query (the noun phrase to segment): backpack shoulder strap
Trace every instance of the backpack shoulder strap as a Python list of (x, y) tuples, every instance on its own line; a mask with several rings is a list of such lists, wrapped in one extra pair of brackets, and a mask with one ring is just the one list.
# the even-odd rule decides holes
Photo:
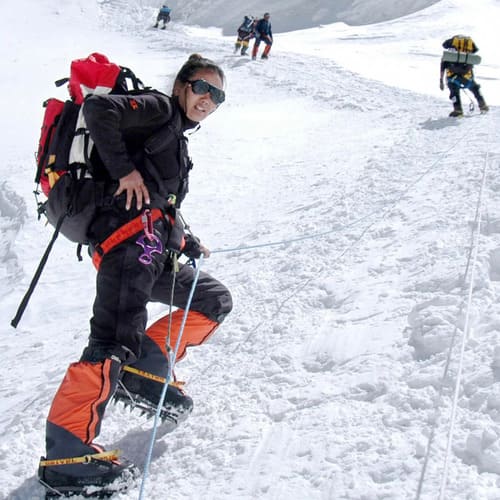
[(149, 155), (155, 155), (163, 152), (169, 148), (171, 144), (175, 139), (179, 140), (184, 138), (182, 127), (182, 117), (178, 111), (174, 110), (173, 114), (169, 121), (156, 132), (145, 142), (144, 147), (145, 152)]

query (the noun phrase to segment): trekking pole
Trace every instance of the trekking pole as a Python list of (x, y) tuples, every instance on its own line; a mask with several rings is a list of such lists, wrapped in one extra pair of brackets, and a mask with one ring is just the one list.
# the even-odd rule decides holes
[(155, 416), (149, 449), (144, 467), (144, 471), (138, 500), (142, 500), (150, 464), (152, 459), (152, 455), (161, 411), (166, 395), (169, 381), (173, 372), (175, 361), (184, 330), (195, 289), (199, 278), (200, 270), (203, 260), (203, 254), (199, 258), (199, 263), (196, 269), (193, 281), (180, 327), (178, 336), (175, 347), (171, 355), (168, 372), (158, 404)]
[(57, 223), (55, 230), (49, 243), (41, 259), (30, 284), (17, 310), (15, 317), (11, 321), (11, 326), (15, 328), (17, 327), (39, 280), (53, 246), (59, 234), (62, 225), (67, 214), (65, 213), (60, 218)]

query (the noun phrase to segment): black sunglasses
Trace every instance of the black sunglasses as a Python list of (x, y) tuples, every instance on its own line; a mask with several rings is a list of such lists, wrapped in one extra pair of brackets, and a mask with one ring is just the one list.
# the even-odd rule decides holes
[(210, 84), (207, 81), (200, 79), (196, 80), (188, 80), (188, 82), (191, 86), (193, 93), (200, 95), (206, 94), (208, 92), (210, 93), (210, 97), (214, 104), (218, 105), (222, 104), (225, 100), (225, 92), (222, 90)]

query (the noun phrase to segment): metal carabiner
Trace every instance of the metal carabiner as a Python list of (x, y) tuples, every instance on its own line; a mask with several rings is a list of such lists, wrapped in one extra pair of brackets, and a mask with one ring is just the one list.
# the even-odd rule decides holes
[(145, 209), (141, 217), (144, 228), (144, 234), (137, 239), (135, 243), (143, 248), (143, 252), (138, 259), (142, 264), (148, 265), (152, 263), (153, 259), (152, 254), (157, 253), (161, 254), (163, 251), (163, 245), (160, 239), (154, 234), (154, 230), (151, 210)]
[(136, 240), (136, 244), (137, 244), (143, 248), (143, 252), (138, 258), (139, 262), (143, 264), (148, 265), (152, 263), (153, 259), (153, 254), (156, 253), (162, 254), (163, 250), (163, 245), (160, 239), (156, 235), (152, 234), (149, 237), (149, 238), (143, 235)]

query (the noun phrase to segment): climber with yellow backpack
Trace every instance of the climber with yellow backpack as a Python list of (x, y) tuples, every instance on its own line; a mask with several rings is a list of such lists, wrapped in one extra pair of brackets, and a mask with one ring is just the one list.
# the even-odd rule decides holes
[(446, 79), (447, 85), (450, 91), (450, 99), (453, 104), (453, 110), (449, 116), (452, 117), (459, 117), (463, 116), (463, 112), (460, 94), (461, 89), (470, 90), (476, 99), (480, 110), (483, 114), (489, 110), (480, 90), (480, 85), (475, 82), (473, 70), (473, 66), (480, 63), (481, 59), (477, 53), (479, 49), (470, 36), (456, 35), (444, 41), (442, 45), (444, 49), (440, 69), (440, 89), (444, 91), (444, 77), (446, 72)]

